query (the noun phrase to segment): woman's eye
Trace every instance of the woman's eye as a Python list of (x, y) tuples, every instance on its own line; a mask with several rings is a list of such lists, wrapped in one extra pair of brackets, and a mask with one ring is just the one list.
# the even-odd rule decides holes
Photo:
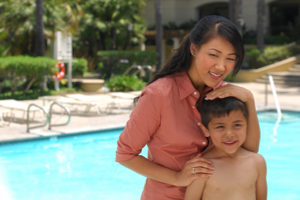
[(213, 57), (217, 57), (217, 55), (215, 54), (208, 54)]
[(235, 62), (236, 60), (237, 59), (231, 58), (227, 58), (227, 60)]
[(218, 129), (223, 129), (225, 127), (223, 126), (218, 126), (214, 128)]

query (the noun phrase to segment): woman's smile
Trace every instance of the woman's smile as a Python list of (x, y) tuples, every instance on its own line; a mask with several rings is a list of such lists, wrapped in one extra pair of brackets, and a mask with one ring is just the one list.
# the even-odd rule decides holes
[(218, 74), (213, 72), (209, 72), (210, 75), (212, 79), (217, 80), (221, 78), (222, 76), (222, 74)]

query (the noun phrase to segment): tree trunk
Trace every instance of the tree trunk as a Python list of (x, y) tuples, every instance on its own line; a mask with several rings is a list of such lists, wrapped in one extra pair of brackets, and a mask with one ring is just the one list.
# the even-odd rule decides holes
[(263, 51), (264, 47), (264, 40), (266, 16), (266, 9), (265, 0), (257, 0), (257, 28), (256, 26), (257, 34), (257, 48), (261, 51)]
[(244, 23), (244, 20), (242, 18), (242, 0), (229, 0), (229, 17), (238, 27), (241, 33)]
[(163, 49), (162, 43), (163, 37), (162, 17), (161, 4), (161, 0), (155, 0), (155, 18), (156, 26), (155, 24), (156, 30), (156, 41), (155, 39), (157, 54), (157, 61), (156, 72), (160, 71), (160, 70), (162, 67)]
[(35, 15), (36, 19), (35, 34), (35, 55), (38, 56), (44, 56), (45, 52), (45, 48), (44, 33), (43, 13), (43, 0), (36, 0), (36, 11)]

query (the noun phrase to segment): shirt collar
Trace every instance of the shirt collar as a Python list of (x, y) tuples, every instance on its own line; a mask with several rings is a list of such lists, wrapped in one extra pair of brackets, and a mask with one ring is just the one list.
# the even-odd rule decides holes
[[(193, 85), (192, 82), (189, 77), (186, 71), (182, 71), (184, 72), (179, 72), (175, 74), (174, 75), (175, 81), (177, 86), (179, 90), (179, 95), (181, 100), (185, 98), (190, 95), (196, 91), (198, 92)], [(207, 87), (204, 88), (203, 94), (206, 94), (212, 90), (219, 87), (223, 85), (224, 83), (222, 80), (215, 88)]]

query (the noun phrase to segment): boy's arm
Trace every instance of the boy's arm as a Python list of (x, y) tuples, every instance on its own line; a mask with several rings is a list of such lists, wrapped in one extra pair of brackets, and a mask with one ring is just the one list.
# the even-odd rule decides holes
[(204, 189), (206, 181), (206, 179), (196, 179), (188, 186), (185, 193), (185, 197), (184, 200), (200, 200), (202, 196)]
[(256, 199), (259, 200), (266, 200), (267, 198), (267, 190), (266, 173), (266, 163), (264, 159), (261, 155), (258, 154), (257, 161), (258, 173), (258, 177), (256, 183)]

